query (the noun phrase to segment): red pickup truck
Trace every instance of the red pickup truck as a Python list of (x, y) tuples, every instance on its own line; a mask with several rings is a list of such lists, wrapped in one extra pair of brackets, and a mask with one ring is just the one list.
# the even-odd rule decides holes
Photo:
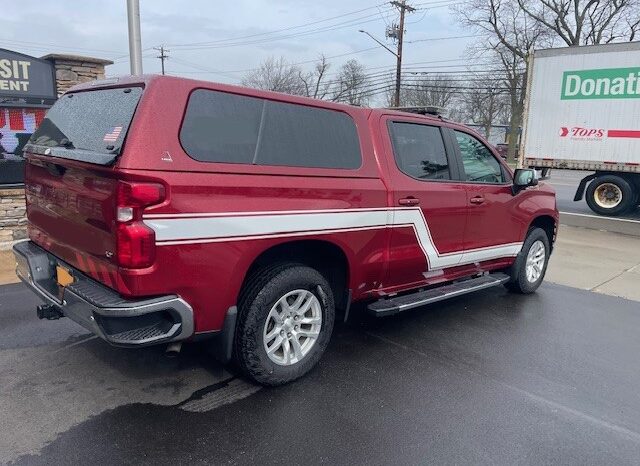
[(380, 317), (499, 284), (521, 293), (533, 292), (543, 279), (556, 233), (558, 217), (553, 189), (537, 181), (532, 170), (511, 170), (479, 135), (461, 125), (439, 118), (382, 109), (362, 108), (227, 85), (171, 77), (147, 76), (113, 79), (76, 86), (58, 100), (26, 146), (26, 190), (29, 240), (14, 246), (18, 275), (46, 302), (37, 309), (41, 318), (69, 317), (112, 344), (131, 347), (208, 338), (222, 360), (234, 359), (245, 375), (262, 384), (279, 385), (303, 375), (317, 363), (329, 341), (336, 316), (346, 318), (352, 301), (365, 301), (369, 312)]

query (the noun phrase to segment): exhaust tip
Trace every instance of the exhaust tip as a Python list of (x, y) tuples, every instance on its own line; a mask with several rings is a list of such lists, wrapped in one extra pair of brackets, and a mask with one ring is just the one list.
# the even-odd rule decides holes
[(178, 356), (181, 351), (182, 343), (183, 342), (173, 342), (175, 343), (170, 343), (167, 347), (165, 351), (165, 356), (169, 357), (170, 358), (174, 358)]

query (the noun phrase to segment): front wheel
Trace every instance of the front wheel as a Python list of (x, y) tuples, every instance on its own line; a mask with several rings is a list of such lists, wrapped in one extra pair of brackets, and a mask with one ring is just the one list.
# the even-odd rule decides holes
[(521, 251), (516, 259), (516, 261), (509, 272), (511, 276), (511, 280), (505, 284), (508, 289), (515, 292), (523, 294), (533, 293), (540, 285), (544, 278), (546, 271), (550, 254), (550, 244), (549, 239), (545, 231), (540, 228), (532, 228), (529, 232), (526, 238)]
[(279, 385), (295, 380), (310, 371), (318, 362), (329, 342), (333, 327), (335, 312), (333, 293), (325, 278), (315, 269), (299, 264), (281, 264), (256, 272), (248, 281), (241, 296), (238, 323), (235, 341), (235, 359), (246, 376), (263, 385)]

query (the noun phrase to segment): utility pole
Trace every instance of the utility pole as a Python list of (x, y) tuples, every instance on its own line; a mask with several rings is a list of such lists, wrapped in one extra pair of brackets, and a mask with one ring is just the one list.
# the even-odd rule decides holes
[(165, 75), (165, 61), (169, 56), (165, 53), (170, 51), (165, 49), (163, 45), (159, 46), (161, 47), (154, 47), (154, 49), (160, 51), (160, 55), (156, 56), (161, 60), (161, 69), (162, 75)]
[(142, 75), (142, 59), (141, 40), (140, 19), (139, 0), (127, 0), (128, 31), (129, 45), (130, 63), (131, 75)]
[(395, 36), (398, 42), (396, 58), (397, 56), (396, 84), (394, 100), (394, 106), (399, 108), (400, 104), (401, 78), (402, 55), (404, 31), (405, 13), (406, 12), (412, 13), (416, 9), (406, 4), (406, 0), (401, 0), (399, 1), (391, 1), (390, 4), (397, 7), (400, 12), (400, 19), (397, 31), (393, 31), (389, 36)]

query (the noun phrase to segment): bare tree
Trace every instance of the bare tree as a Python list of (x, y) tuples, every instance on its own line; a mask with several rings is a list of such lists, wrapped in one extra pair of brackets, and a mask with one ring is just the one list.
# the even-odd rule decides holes
[(444, 108), (449, 107), (457, 92), (457, 87), (456, 82), (451, 76), (444, 74), (437, 74), (431, 76), (427, 75), (416, 78), (405, 84), (405, 92), (402, 99), (403, 105), (420, 107), (429, 106), (434, 106)]
[(341, 67), (336, 78), (332, 80), (328, 79), (328, 71), (331, 66), (324, 55), (320, 55), (310, 71), (305, 71), (298, 66), (288, 63), (284, 57), (277, 59), (271, 57), (266, 60), (256, 69), (247, 74), (241, 81), (243, 85), (260, 89), (284, 92), (313, 98), (344, 102), (355, 105), (367, 105), (369, 96), (368, 85), (369, 81), (363, 66), (356, 60), (350, 60)]
[(465, 111), (466, 117), (483, 128), (485, 137), (489, 139), (493, 127), (505, 113), (505, 110), (508, 106), (507, 93), (505, 89), (500, 87), (495, 87), (495, 81), (490, 78), (482, 77), (473, 81), (474, 85), (462, 95), (462, 100)]
[(585, 45), (607, 43), (623, 40), (633, 40), (640, 25), (640, 6), (637, 0), (517, 0), (519, 7), (533, 20), (546, 28), (555, 36), (569, 46)]
[(518, 0), (472, 0), (469, 4), (458, 7), (456, 11), (466, 25), (475, 29), (479, 34), (478, 41), (470, 49), (470, 58), (484, 60), (488, 69), (501, 70), (494, 73), (494, 86), (504, 89), (508, 95), (509, 123), (508, 160), (514, 162), (519, 133), (522, 122), (523, 104), (525, 99), (526, 67), (527, 52), (535, 45), (552, 45), (552, 36), (546, 28), (534, 20), (518, 6)]
[[(415, 73), (411, 76), (403, 76), (400, 95), (400, 107), (425, 107), (432, 106), (446, 109), (449, 116), (455, 111), (454, 106), (456, 99), (460, 92), (461, 83), (448, 75), (435, 74), (431, 75), (416, 75)], [(388, 107), (393, 107), (395, 99), (395, 83), (393, 82), (395, 75), (391, 75), (387, 81), (389, 86), (384, 90), (385, 96), (385, 102)]]
[(306, 90), (305, 85), (301, 78), (302, 70), (297, 66), (289, 64), (284, 57), (277, 58), (271, 57), (261, 63), (259, 68), (248, 73), (242, 80), (242, 85), (259, 89), (281, 92), (297, 95), (306, 95)]
[(303, 85), (304, 89), (304, 95), (308, 97), (323, 99), (329, 94), (330, 88), (330, 83), (326, 81), (326, 73), (331, 66), (324, 55), (320, 55), (319, 59), (314, 65), (314, 69), (310, 72), (299, 72), (299, 78)]
[(351, 59), (342, 66), (339, 72), (331, 99), (338, 102), (344, 102), (353, 105), (363, 106), (368, 105), (370, 97), (369, 85), (369, 79), (365, 71), (364, 66), (355, 59)]

